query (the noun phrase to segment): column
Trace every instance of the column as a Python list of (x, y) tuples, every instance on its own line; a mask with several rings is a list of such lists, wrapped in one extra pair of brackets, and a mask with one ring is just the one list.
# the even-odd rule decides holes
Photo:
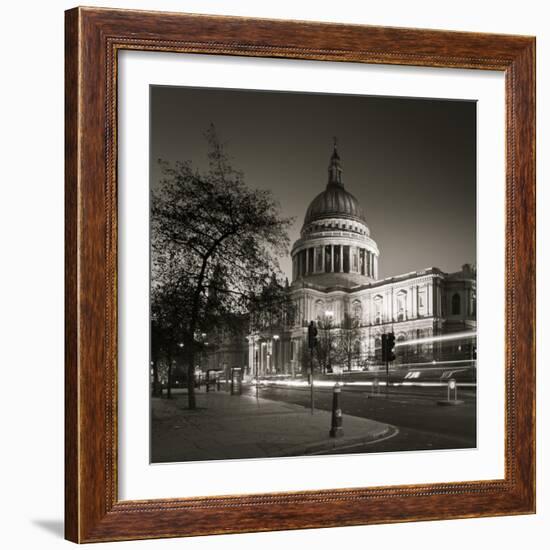
[(340, 247), (340, 273), (343, 273), (344, 271), (343, 259), (344, 249), (343, 245), (339, 245)]
[(325, 245), (321, 245), (321, 255), (322, 261), (321, 268), (321, 272), (324, 272), (325, 270)]
[(367, 276), (372, 276), (371, 267), (371, 252), (367, 250), (365, 250), (365, 258), (366, 268), (365, 268)]
[(330, 245), (331, 247), (331, 272), (334, 272), (334, 245)]
[(309, 271), (309, 259), (308, 248), (304, 249), (305, 255), (305, 273), (306, 275)]
[(252, 375), (252, 376), (256, 376), (254, 371), (255, 367), (254, 360), (254, 336), (250, 336), (250, 337), (248, 345), (248, 352), (249, 356), (248, 363), (248, 373)]
[(313, 247), (313, 268), (312, 273), (314, 273), (318, 272), (318, 265), (319, 259), (318, 261), (319, 256), (318, 253), (319, 249), (318, 245), (317, 247)]
[(370, 253), (370, 259), (369, 264), (370, 276), (373, 277), (374, 277), (374, 255), (371, 251)]
[(259, 351), (259, 358), (258, 373), (260, 376), (263, 375), (263, 370), (264, 366), (263, 359), (263, 352), (264, 346), (261, 344), (264, 343), (260, 341), (259, 343), (258, 341)]

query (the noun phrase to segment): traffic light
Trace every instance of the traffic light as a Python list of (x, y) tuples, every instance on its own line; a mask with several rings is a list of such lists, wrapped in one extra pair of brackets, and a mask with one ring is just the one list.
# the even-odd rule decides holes
[(382, 334), (382, 362), (389, 362), (394, 361), (396, 357), (394, 352), (395, 342), (395, 336), (393, 332), (387, 333)]
[(392, 362), (390, 361), (394, 361), (396, 357), (394, 352), (395, 342), (395, 336), (393, 332), (387, 334), (387, 338), (386, 342), (387, 346), (387, 361)]
[(317, 337), (318, 331), (314, 321), (312, 320), (309, 325), (308, 328), (308, 346), (310, 350), (311, 350), (315, 348), (317, 344)]

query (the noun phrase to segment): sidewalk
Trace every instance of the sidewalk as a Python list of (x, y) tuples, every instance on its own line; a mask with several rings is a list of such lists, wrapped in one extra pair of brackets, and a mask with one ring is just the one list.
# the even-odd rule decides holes
[(345, 415), (343, 419), (344, 436), (336, 439), (328, 437), (332, 413), (316, 409), (313, 416), (310, 410), (298, 405), (264, 399), (246, 395), (232, 396), (225, 392), (197, 392), (197, 410), (187, 411), (187, 396), (182, 393), (175, 394), (171, 400), (152, 398), (152, 462), (167, 462), (201, 460), (279, 457), (312, 454), (331, 454), (396, 434), (397, 430), (391, 425), (362, 418)]

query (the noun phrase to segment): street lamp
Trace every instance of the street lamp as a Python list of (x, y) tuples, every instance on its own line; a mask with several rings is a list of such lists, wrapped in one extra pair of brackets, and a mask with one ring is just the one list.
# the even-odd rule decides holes
[(274, 347), (273, 345), (272, 356), (272, 369), (273, 367), (275, 368), (275, 372), (277, 372), (277, 368), (275, 359), (276, 355), (275, 351), (277, 342), (279, 339), (280, 338), (278, 334), (274, 334), (272, 337), (275, 343)]
[(325, 330), (328, 330), (327, 355), (327, 360), (328, 364), (327, 366), (332, 372), (331, 357), (332, 346), (331, 335), (332, 321), (335, 313), (331, 310), (325, 310), (325, 317), (326, 318), (325, 325)]

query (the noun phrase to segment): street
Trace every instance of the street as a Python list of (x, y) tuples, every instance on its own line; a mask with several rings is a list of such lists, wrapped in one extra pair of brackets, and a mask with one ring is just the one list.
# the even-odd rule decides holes
[[(472, 448), (476, 446), (476, 395), (475, 388), (460, 388), (458, 397), (465, 403), (455, 406), (439, 406), (436, 401), (446, 399), (447, 391), (445, 387), (390, 387), (386, 398), (385, 388), (381, 386), (379, 394), (373, 394), (371, 388), (342, 388), (341, 406), (344, 417), (344, 431), (346, 424), (346, 414), (390, 424), (398, 428), (399, 432), (396, 436), (383, 440), (371, 442), (342, 452), (376, 452), (443, 449)], [(266, 385), (260, 386), (259, 393), (261, 398), (301, 405), (306, 408), (310, 406), (310, 387), (283, 387)], [(315, 408), (330, 411), (332, 406), (332, 389), (328, 387), (315, 388)], [(248, 386), (246, 390), (250, 395), (255, 395), (255, 386)]]

